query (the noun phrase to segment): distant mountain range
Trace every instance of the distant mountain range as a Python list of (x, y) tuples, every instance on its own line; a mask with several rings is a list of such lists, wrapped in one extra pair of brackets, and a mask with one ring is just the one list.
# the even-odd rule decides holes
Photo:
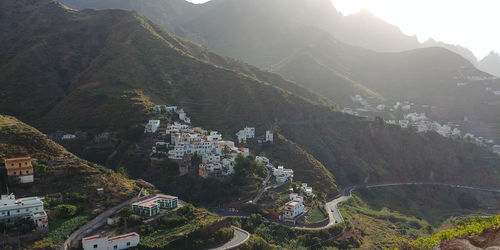
[[(137, 11), (177, 35), (204, 45), (211, 49), (231, 57), (242, 59), (252, 64), (260, 66), (267, 66), (270, 61), (254, 60), (246, 55), (242, 55), (239, 49), (235, 47), (226, 47), (224, 41), (228, 41), (226, 36), (230, 36), (234, 33), (224, 29), (235, 29), (225, 24), (226, 20), (236, 20), (246, 22), (246, 26), (238, 31), (243, 32), (252, 26), (260, 26), (260, 28), (267, 28), (269, 32), (277, 32), (264, 23), (258, 23), (267, 20), (281, 20), (286, 19), (286, 23), (280, 22), (275, 24), (281, 26), (276, 36), (286, 32), (294, 25), (305, 25), (325, 30), (342, 42), (380, 52), (397, 52), (419, 48), (436, 47), (442, 47), (460, 55), (479, 67), (477, 59), (469, 49), (456, 45), (436, 41), (432, 38), (421, 44), (415, 36), (409, 36), (403, 33), (399, 27), (386, 22), (367, 10), (344, 16), (336, 10), (329, 0), (312, 0), (308, 1), (292, 0), (274, 0), (270, 1), (256, 0), (252, 1), (242, 0), (213, 0), (203, 4), (193, 4), (183, 0), (154, 0), (146, 1), (124, 0), (61, 0), (65, 4), (77, 9), (88, 8), (117, 8)], [(500, 77), (500, 63), (490, 63), (488, 67), (480, 67), (489, 73)], [(240, 42), (250, 49), (253, 43), (266, 42), (259, 41), (257, 37), (247, 37), (243, 36)], [(269, 13), (274, 13), (270, 17)]]
[[(123, 138), (118, 147), (106, 153), (107, 165), (114, 168), (125, 167), (130, 170), (150, 167), (148, 157), (140, 154), (135, 156), (136, 142), (128, 138), (142, 132), (142, 125), (150, 116), (152, 104), (168, 104), (181, 106), (190, 114), (194, 125), (220, 131), (228, 139), (244, 126), (255, 126), (257, 131), (276, 128), (275, 143), (265, 154), (293, 169), (297, 180), (306, 182), (325, 194), (336, 195), (338, 191), (337, 183), (343, 186), (355, 183), (400, 180), (423, 180), (452, 182), (468, 184), (497, 185), (499, 178), (493, 170), (499, 163), (491, 154), (470, 143), (450, 140), (433, 133), (420, 136), (409, 130), (341, 114), (333, 102), (277, 75), (222, 56), (172, 34), (137, 13), (120, 10), (90, 10), (76, 11), (49, 0), (0, 0), (0, 76), (0, 113), (14, 115), (46, 132), (61, 131), (112, 131)], [(433, 74), (455, 71), (457, 67), (465, 67), (463, 71), (474, 70), (466, 60), (443, 49), (425, 49), (381, 57), (375, 52), (352, 47), (353, 55), (368, 59), (367, 64), (359, 66), (359, 61), (340, 65), (347, 67), (339, 75), (344, 76), (352, 69), (352, 79), (362, 67), (373, 67), (373, 62), (382, 59), (384, 64), (397, 66), (406, 60), (408, 54), (415, 57), (413, 63), (422, 68), (422, 73)], [(309, 44), (321, 46), (344, 45), (320, 31)], [(438, 70), (424, 66), (436, 56), (455, 63), (445, 67), (440, 65)], [(322, 62), (328, 63), (328, 57), (322, 58), (315, 55), (317, 50), (311, 49), (309, 53)], [(407, 65), (403, 64), (394, 71), (404, 70)], [(358, 79), (370, 78), (369, 72)]]

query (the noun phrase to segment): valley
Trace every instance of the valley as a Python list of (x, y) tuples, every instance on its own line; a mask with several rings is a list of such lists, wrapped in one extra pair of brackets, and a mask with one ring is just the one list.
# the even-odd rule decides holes
[[(11, 223), (11, 211), (0, 223), (0, 246), (9, 249), (74, 249), (100, 244), (126, 244), (143, 249), (325, 249), (340, 248), (382, 249), (386, 248), (427, 249), (440, 244), (441, 230), (451, 230), (447, 241), (458, 235), (473, 241), (478, 233), (492, 234), (491, 223), (500, 211), (500, 108), (500, 79), (479, 69), (463, 48), (430, 40), (424, 45), (368, 12), (344, 17), (326, 0), (301, 1), (265, 0), (215, 0), (197, 5), (181, 0), (122, 1), (110, 0), (0, 0), (0, 123), (0, 171), (0, 188), (6, 209), (24, 205), (22, 201), (34, 201), (44, 214), (25, 213), (19, 223)], [(360, 19), (373, 31), (384, 30), (385, 42), (373, 33), (352, 33)], [(462, 232), (470, 226), (476, 230)]]

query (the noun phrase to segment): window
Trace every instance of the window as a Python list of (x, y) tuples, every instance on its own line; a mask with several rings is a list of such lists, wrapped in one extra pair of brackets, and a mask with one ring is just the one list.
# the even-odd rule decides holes
[(17, 212), (19, 213), (20, 211), (18, 208)]
[(14, 175), (16, 175), (16, 172), (13, 172)]
[(30, 172), (27, 170), (26, 173), (27, 174)]
[(94, 244), (93, 248), (95, 249), (99, 246), (97, 244)]
[(118, 249), (118, 245), (116, 245), (112, 248), (114, 249)]
[(129, 242), (128, 241), (126, 245), (129, 246), (132, 244)]

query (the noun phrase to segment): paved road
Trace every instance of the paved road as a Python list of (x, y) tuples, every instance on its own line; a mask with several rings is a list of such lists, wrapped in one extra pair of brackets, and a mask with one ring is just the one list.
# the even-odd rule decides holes
[[(65, 250), (69, 249), (72, 241), (77, 239), (84, 234), (93, 231), (106, 223), (107, 218), (114, 214), (122, 208), (128, 206), (133, 203), (141, 199), (140, 195), (138, 195), (120, 204), (105, 211), (97, 216), (86, 224), (74, 231), (63, 244), (60, 249)], [(148, 196), (142, 198), (148, 198)], [(142, 190), (141, 191), (139, 194), (141, 194)]]
[(215, 248), (211, 248), (211, 249), (216, 250), (220, 250), (235, 249), (240, 246), (248, 240), (250, 235), (248, 232), (242, 229), (233, 226), (234, 230), (234, 235), (233, 239), (226, 243), (220, 246)]
[(265, 179), (262, 184), (262, 185), (254, 199), (252, 201), (253, 204), (256, 204), (258, 200), (259, 200), (266, 189), (267, 184), (271, 176), (271, 171), (269, 167), (268, 168), (267, 175)]
[[(338, 204), (350, 198), (351, 197), (351, 193), (354, 189), (359, 188), (371, 188), (393, 186), (420, 185), (436, 185), (449, 187), (453, 188), (466, 189), (476, 191), (491, 192), (500, 193), (500, 189), (496, 188), (482, 187), (477, 187), (461, 185), (445, 183), (425, 182), (397, 182), (393, 183), (386, 183), (366, 184), (354, 185), (346, 188), (341, 191), (342, 196), (332, 200), (326, 204), (331, 208), (328, 210), (332, 212), (336, 222), (340, 222), (344, 221), (344, 220), (338, 208)], [(333, 223), (330, 221), (329, 225)]]

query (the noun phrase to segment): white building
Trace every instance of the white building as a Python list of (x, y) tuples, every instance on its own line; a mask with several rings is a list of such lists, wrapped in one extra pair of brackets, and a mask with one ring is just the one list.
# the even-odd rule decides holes
[(492, 146), (492, 151), (495, 153), (500, 154), (500, 145), (496, 145)]
[(289, 222), (295, 223), (295, 218), (305, 212), (304, 211), (303, 197), (302, 197), (295, 193), (291, 193), (290, 196), (290, 201), (285, 204), (283, 209), (281, 215), (282, 220)]
[(184, 121), (186, 117), (186, 114), (183, 109), (180, 109), (178, 113), (179, 117), (180, 120)]
[(384, 104), (380, 104), (376, 106), (376, 109), (380, 111), (383, 111), (385, 109), (385, 105)]
[(177, 106), (169, 106), (165, 108), (170, 112), (174, 112), (177, 111)]
[(106, 250), (125, 249), (135, 247), (139, 244), (140, 238), (139, 234), (134, 232), (132, 233), (125, 234), (110, 238), (97, 235), (86, 237), (82, 239), (82, 246), (84, 250)]
[(278, 166), (278, 168), (273, 169), (273, 174), (276, 178), (276, 181), (279, 183), (283, 183), (290, 179), (291, 180), (293, 180), (293, 173), (294, 173), (292, 169), (286, 169), (282, 166)]
[(43, 229), (48, 229), (48, 217), (44, 209), (43, 202), (39, 197), (31, 197), (16, 199), (12, 193), (11, 195), (1, 195), (0, 202), (0, 220), (9, 223), (14, 223), (20, 218), (31, 218), (34, 222), (37, 227)]
[(401, 128), (408, 128), (409, 122), (408, 120), (399, 120), (399, 124)]
[(461, 132), (458, 128), (454, 128), (451, 133), (451, 135), (455, 137), (459, 137), (461, 136)]
[(344, 108), (343, 111), (343, 113), (350, 115), (354, 115), (354, 113), (352, 109), (350, 108)]
[(273, 135), (272, 131), (267, 130), (266, 132), (265, 139), (266, 142), (270, 142), (273, 143)]
[(411, 109), (411, 105), (409, 104), (405, 105), (404, 104), (401, 108), (402, 111), (409, 111)]
[(303, 193), (307, 196), (309, 196), (313, 195), (312, 188), (313, 187), (308, 187), (307, 183), (302, 183), (301, 189)]
[(391, 125), (395, 125), (396, 123), (396, 121), (394, 120), (389, 120), (385, 121), (385, 123)]
[(69, 140), (76, 139), (76, 135), (72, 134), (66, 134), (62, 136), (62, 140)]
[(237, 132), (236, 135), (240, 143), (242, 142), (246, 142), (246, 139), (250, 139), (255, 137), (255, 128), (251, 127), (245, 127), (244, 129)]
[(148, 124), (146, 124), (144, 133), (156, 133), (160, 125), (160, 120), (149, 120)]
[(425, 121), (427, 120), (426, 114), (424, 113), (411, 113), (404, 116), (404, 119), (414, 122)]
[(256, 156), (256, 159), (255, 160), (259, 163), (266, 165), (266, 166), (270, 164), (270, 162), (268, 158), (261, 156)]

